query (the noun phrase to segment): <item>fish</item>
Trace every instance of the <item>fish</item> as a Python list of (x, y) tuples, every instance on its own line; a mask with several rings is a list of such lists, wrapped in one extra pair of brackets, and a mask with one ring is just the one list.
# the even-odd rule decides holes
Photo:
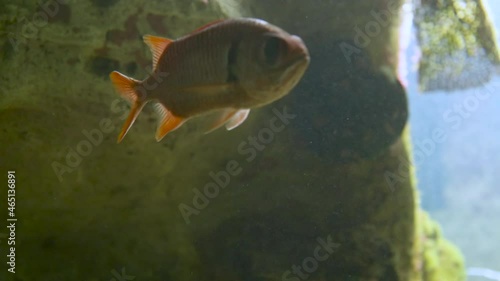
[(310, 62), (310, 56), (307, 48), (300, 36), (292, 35), (280, 28), (260, 19), (250, 18), (235, 18), (215, 21), (199, 28), (193, 32), (176, 40), (150, 35), (143, 36), (143, 40), (151, 49), (153, 60), (151, 74), (143, 80), (136, 80), (116, 71), (110, 72), (110, 78), (118, 93), (131, 104), (131, 110), (116, 141), (121, 142), (134, 123), (145, 104), (151, 101), (155, 102), (154, 108), (160, 118), (155, 137), (158, 142), (169, 133), (180, 127), (189, 119), (211, 113), (215, 120), (208, 125), (207, 133), (225, 125), (227, 130), (231, 130), (242, 124), (248, 117), (250, 110), (269, 104), (288, 94), (298, 83), (304, 74)]

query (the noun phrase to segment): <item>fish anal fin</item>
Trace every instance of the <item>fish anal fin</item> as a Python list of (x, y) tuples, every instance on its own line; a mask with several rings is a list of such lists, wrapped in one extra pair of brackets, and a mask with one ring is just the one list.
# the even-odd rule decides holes
[(237, 111), (225, 124), (225, 126), (227, 130), (231, 130), (237, 127), (243, 123), (247, 118), (249, 114), (250, 110), (251, 109), (244, 109)]
[(155, 109), (159, 116), (159, 124), (156, 133), (156, 140), (159, 142), (164, 136), (178, 128), (187, 120), (181, 117), (176, 116), (169, 111), (164, 105), (160, 103), (155, 103)]
[(153, 59), (153, 69), (156, 69), (156, 67), (161, 56), (167, 47), (172, 41), (171, 39), (149, 35), (144, 35), (143, 38), (144, 42), (149, 46), (152, 53)]

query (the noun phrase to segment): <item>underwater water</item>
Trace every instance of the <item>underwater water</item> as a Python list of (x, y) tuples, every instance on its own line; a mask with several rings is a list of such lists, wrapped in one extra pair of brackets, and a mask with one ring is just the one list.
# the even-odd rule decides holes
[[(500, 192), (498, 188), (500, 165), (500, 136), (497, 131), (500, 126), (500, 98), (497, 94), (500, 90), (500, 77), (496, 76), (492, 80), (480, 87), (466, 90), (458, 90), (452, 93), (438, 92), (427, 95), (420, 95), (417, 87), (416, 74), (414, 70), (410, 75), (409, 101), (411, 114), (410, 120), (413, 144), (417, 147), (414, 153), (421, 153), (425, 156), (415, 165), (422, 205), (441, 225), (444, 234), (462, 250), (469, 273), (468, 280), (500, 280), (500, 256), (497, 250), (500, 246), (500, 219)], [(496, 29), (500, 28), (500, 2), (487, 0)], [(447, 140), (438, 143), (434, 142), (425, 144), (427, 140), (432, 140), (435, 130), (444, 130)]]
[[(435, 129), (444, 129), (448, 137), (446, 141), (438, 144), (433, 148), (429, 145), (429, 152), (416, 167), (419, 187), (423, 187), (420, 192), (422, 205), (441, 224), (443, 233), (461, 249), (469, 266), (486, 268), (499, 271), (500, 260), (496, 250), (499, 246), (498, 218), (500, 197), (497, 187), (499, 164), (497, 155), (500, 150), (497, 132), (491, 129), (500, 127), (500, 119), (498, 115), (500, 100), (493, 89), (498, 88), (500, 80), (496, 79), (481, 89), (465, 91), (452, 96), (443, 93), (425, 97), (415, 96), (413, 102), (412, 138), (414, 143), (421, 145), (420, 152), (425, 152), (424, 141), (431, 138)], [(443, 117), (443, 112), (453, 110), (453, 106), (463, 104), (465, 99), (473, 100), (477, 91), (490, 91), (491, 95), (466, 117), (460, 120), (461, 124), (448, 122)], [(470, 278), (467, 280), (498, 280), (498, 273), (496, 279)], [(456, 131), (453, 125), (460, 126)]]
[[(498, 77), (479, 79), (490, 82), (482, 87), (444, 93), (420, 93), (419, 85), (442, 78), (431, 65), (420, 66), (426, 71), (415, 72), (415, 58), (425, 59), (436, 54), (464, 51), (479, 45), (491, 68), (500, 60), (494, 34), (480, 0), (446, 0), (420, 9), (440, 20), (418, 28), (438, 37), (426, 42), (425, 36), (403, 48), (402, 37), (411, 37), (414, 8), (411, 1), (398, 0), (320, 1), (282, 0), (81, 0), (0, 0), (0, 172), (4, 181), (0, 187), (0, 281), (130, 281), (134, 280), (217, 281), (325, 280), (330, 281), (438, 281), (487, 280), (499, 271), (498, 238), (498, 149)], [(447, 111), (456, 104), (471, 107), (466, 118)], [(496, 3), (491, 4), (489, 15), (500, 12)], [(424, 47), (438, 42), (443, 42), (441, 49)], [(419, 43), (423, 52), (414, 51)]]

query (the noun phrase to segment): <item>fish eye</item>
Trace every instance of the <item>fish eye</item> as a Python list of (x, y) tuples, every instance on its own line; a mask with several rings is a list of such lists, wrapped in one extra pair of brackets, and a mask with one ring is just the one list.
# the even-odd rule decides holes
[(287, 48), (287, 43), (282, 39), (278, 37), (274, 36), (268, 36), (268, 37), (264, 43), (263, 49), (263, 53), (265, 61), (269, 66), (275, 66), (281, 56), (286, 52)]

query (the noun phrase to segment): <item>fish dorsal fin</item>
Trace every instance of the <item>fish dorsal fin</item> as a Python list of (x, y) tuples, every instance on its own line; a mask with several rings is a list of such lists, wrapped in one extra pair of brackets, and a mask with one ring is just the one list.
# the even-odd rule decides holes
[(159, 116), (159, 122), (156, 134), (156, 139), (158, 142), (168, 133), (178, 128), (186, 121), (184, 118), (178, 117), (172, 114), (164, 105), (160, 103), (156, 103), (154, 106)]
[(219, 19), (204, 25), (200, 27), (194, 31), (192, 32), (195, 33), (201, 31), (208, 28), (213, 25), (217, 24), (225, 20), (223, 19)]
[(173, 41), (171, 40), (166, 38), (149, 35), (144, 35), (143, 38), (144, 42), (149, 46), (153, 56), (153, 69), (156, 69), (157, 64), (162, 54), (170, 43)]

